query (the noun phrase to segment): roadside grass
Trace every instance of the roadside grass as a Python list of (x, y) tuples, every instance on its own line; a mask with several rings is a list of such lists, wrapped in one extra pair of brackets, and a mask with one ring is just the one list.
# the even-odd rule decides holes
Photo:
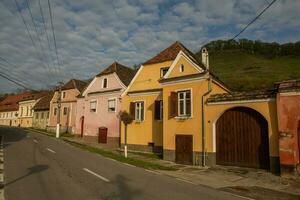
[(79, 143), (65, 139), (62, 139), (66, 142), (74, 146), (87, 151), (94, 153), (96, 153), (105, 157), (107, 157), (115, 160), (121, 162), (133, 165), (139, 167), (147, 169), (158, 170), (176, 171), (177, 169), (178, 168), (168, 166), (164, 166), (156, 163), (146, 161), (133, 158), (126, 158), (122, 155), (109, 151), (101, 149), (84, 144)]
[(34, 128), (25, 128), (28, 130), (34, 131), (40, 133), (51, 137), (55, 137), (55, 133), (51, 132), (48, 131), (44, 129)]

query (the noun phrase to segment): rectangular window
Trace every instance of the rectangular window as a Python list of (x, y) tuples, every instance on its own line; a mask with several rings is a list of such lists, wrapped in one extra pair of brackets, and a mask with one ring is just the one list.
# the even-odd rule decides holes
[(23, 107), (21, 107), (20, 117), (21, 116), (23, 116)]
[(108, 81), (107, 78), (104, 78), (102, 82), (102, 88), (107, 88)]
[(135, 102), (135, 120), (138, 121), (144, 121), (144, 102), (140, 101), (141, 102)]
[(54, 113), (53, 111), (55, 117), (57, 114), (57, 108), (54, 108)]
[(61, 97), (63, 100), (66, 96), (66, 92), (62, 92), (61, 96), (62, 95)]
[(42, 112), (41, 115), (41, 119), (45, 118), (44, 117), (44, 112)]
[(26, 116), (30, 115), (29, 114), (29, 107), (27, 105), (26, 110)]
[(63, 111), (63, 115), (67, 115), (68, 111), (68, 107), (64, 107)]
[(161, 68), (160, 71), (160, 77), (162, 77), (168, 72), (169, 68), (170, 67), (164, 67), (166, 68)]
[(191, 116), (191, 91), (189, 90), (185, 90), (187, 91), (182, 91), (178, 92), (178, 106), (179, 116), (187, 116), (187, 117)]
[(163, 102), (162, 100), (159, 100), (155, 101), (155, 115), (154, 113), (155, 120), (163, 120)]
[(36, 119), (39, 119), (39, 113), (36, 113), (35, 116)]
[(111, 112), (115, 112), (116, 110), (116, 99), (111, 99), (109, 100), (108, 101), (108, 111)]
[(47, 112), (47, 120), (49, 117), (49, 112)]
[(90, 102), (90, 112), (96, 112), (97, 106), (97, 101), (95, 100), (91, 101)]

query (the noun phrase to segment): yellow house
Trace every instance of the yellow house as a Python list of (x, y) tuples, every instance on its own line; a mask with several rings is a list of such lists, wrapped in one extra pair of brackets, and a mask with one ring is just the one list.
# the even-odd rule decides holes
[[(208, 54), (206, 49), (202, 49), (202, 61), (198, 60), (194, 55), (179, 42), (176, 42), (142, 65), (123, 95), (122, 102), (122, 110), (130, 113), (134, 118), (133, 124), (128, 125), (127, 134), (127, 142), (130, 150), (144, 150), (162, 153), (164, 159), (184, 164), (204, 165), (232, 165), (249, 167), (270, 169), (275, 172), (278, 170), (279, 163), (278, 154), (278, 136), (276, 116), (276, 104), (273, 97), (273, 92), (231, 93), (209, 70)], [(122, 123), (121, 134), (121, 141), (124, 145), (124, 126)], [(245, 97), (245, 101), (239, 101)]]
[(45, 94), (46, 93), (43, 92), (39, 93), (31, 93), (33, 94), (23, 99), (18, 103), (19, 105), (19, 112), (18, 110), (19, 116), (18, 114), (19, 126), (22, 127), (32, 127), (33, 125), (33, 108), (35, 105)]

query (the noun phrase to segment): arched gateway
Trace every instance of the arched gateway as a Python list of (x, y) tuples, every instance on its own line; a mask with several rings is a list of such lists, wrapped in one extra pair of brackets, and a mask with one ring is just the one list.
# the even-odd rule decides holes
[(269, 155), (269, 146), (268, 127), (268, 123), (264, 117), (259, 113), (251, 108), (243, 107), (236, 107), (228, 110), (217, 120), (216, 125), (216, 163), (220, 165), (230, 165), (255, 168), (269, 169), (269, 164), (270, 160)]

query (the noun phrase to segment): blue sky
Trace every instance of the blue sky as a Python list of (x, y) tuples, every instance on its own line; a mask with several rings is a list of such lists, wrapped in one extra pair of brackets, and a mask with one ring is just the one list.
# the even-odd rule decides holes
[[(6, 63), (0, 62), (0, 71), (8, 73), (14, 76), (22, 77), (28, 86), (35, 89), (43, 88), (55, 84), (60, 80), (66, 81), (71, 78), (89, 79), (99, 72), (115, 60), (128, 66), (132, 66), (145, 61), (175, 41), (180, 41), (193, 51), (199, 50), (202, 45), (212, 40), (219, 39), (229, 39), (240, 30), (268, 4), (271, 0), (193, 0), (189, 1), (167, 0), (92, 0), (85, 1), (79, 0), (50, 0), (52, 6), (54, 25), (59, 56), (60, 66), (57, 66), (54, 49), (47, 0), (28, 0), (30, 5), (37, 29), (36, 33), (26, 5), (25, 0), (17, 0), (27, 23), (36, 47), (33, 46), (13, 0), (1, 0), (0, 5), (0, 56), (11, 62), (14, 66), (2, 66)], [(267, 41), (274, 41), (282, 43), (299, 41), (300, 32), (300, 0), (278, 0), (263, 16), (239, 37)], [(16, 90), (15, 86), (4, 79), (0, 79), (0, 92), (7, 92)], [(46, 23), (47, 33), (44, 28), (39, 5), (40, 1)], [(47, 34), (50, 41), (50, 49), (47, 42)]]

